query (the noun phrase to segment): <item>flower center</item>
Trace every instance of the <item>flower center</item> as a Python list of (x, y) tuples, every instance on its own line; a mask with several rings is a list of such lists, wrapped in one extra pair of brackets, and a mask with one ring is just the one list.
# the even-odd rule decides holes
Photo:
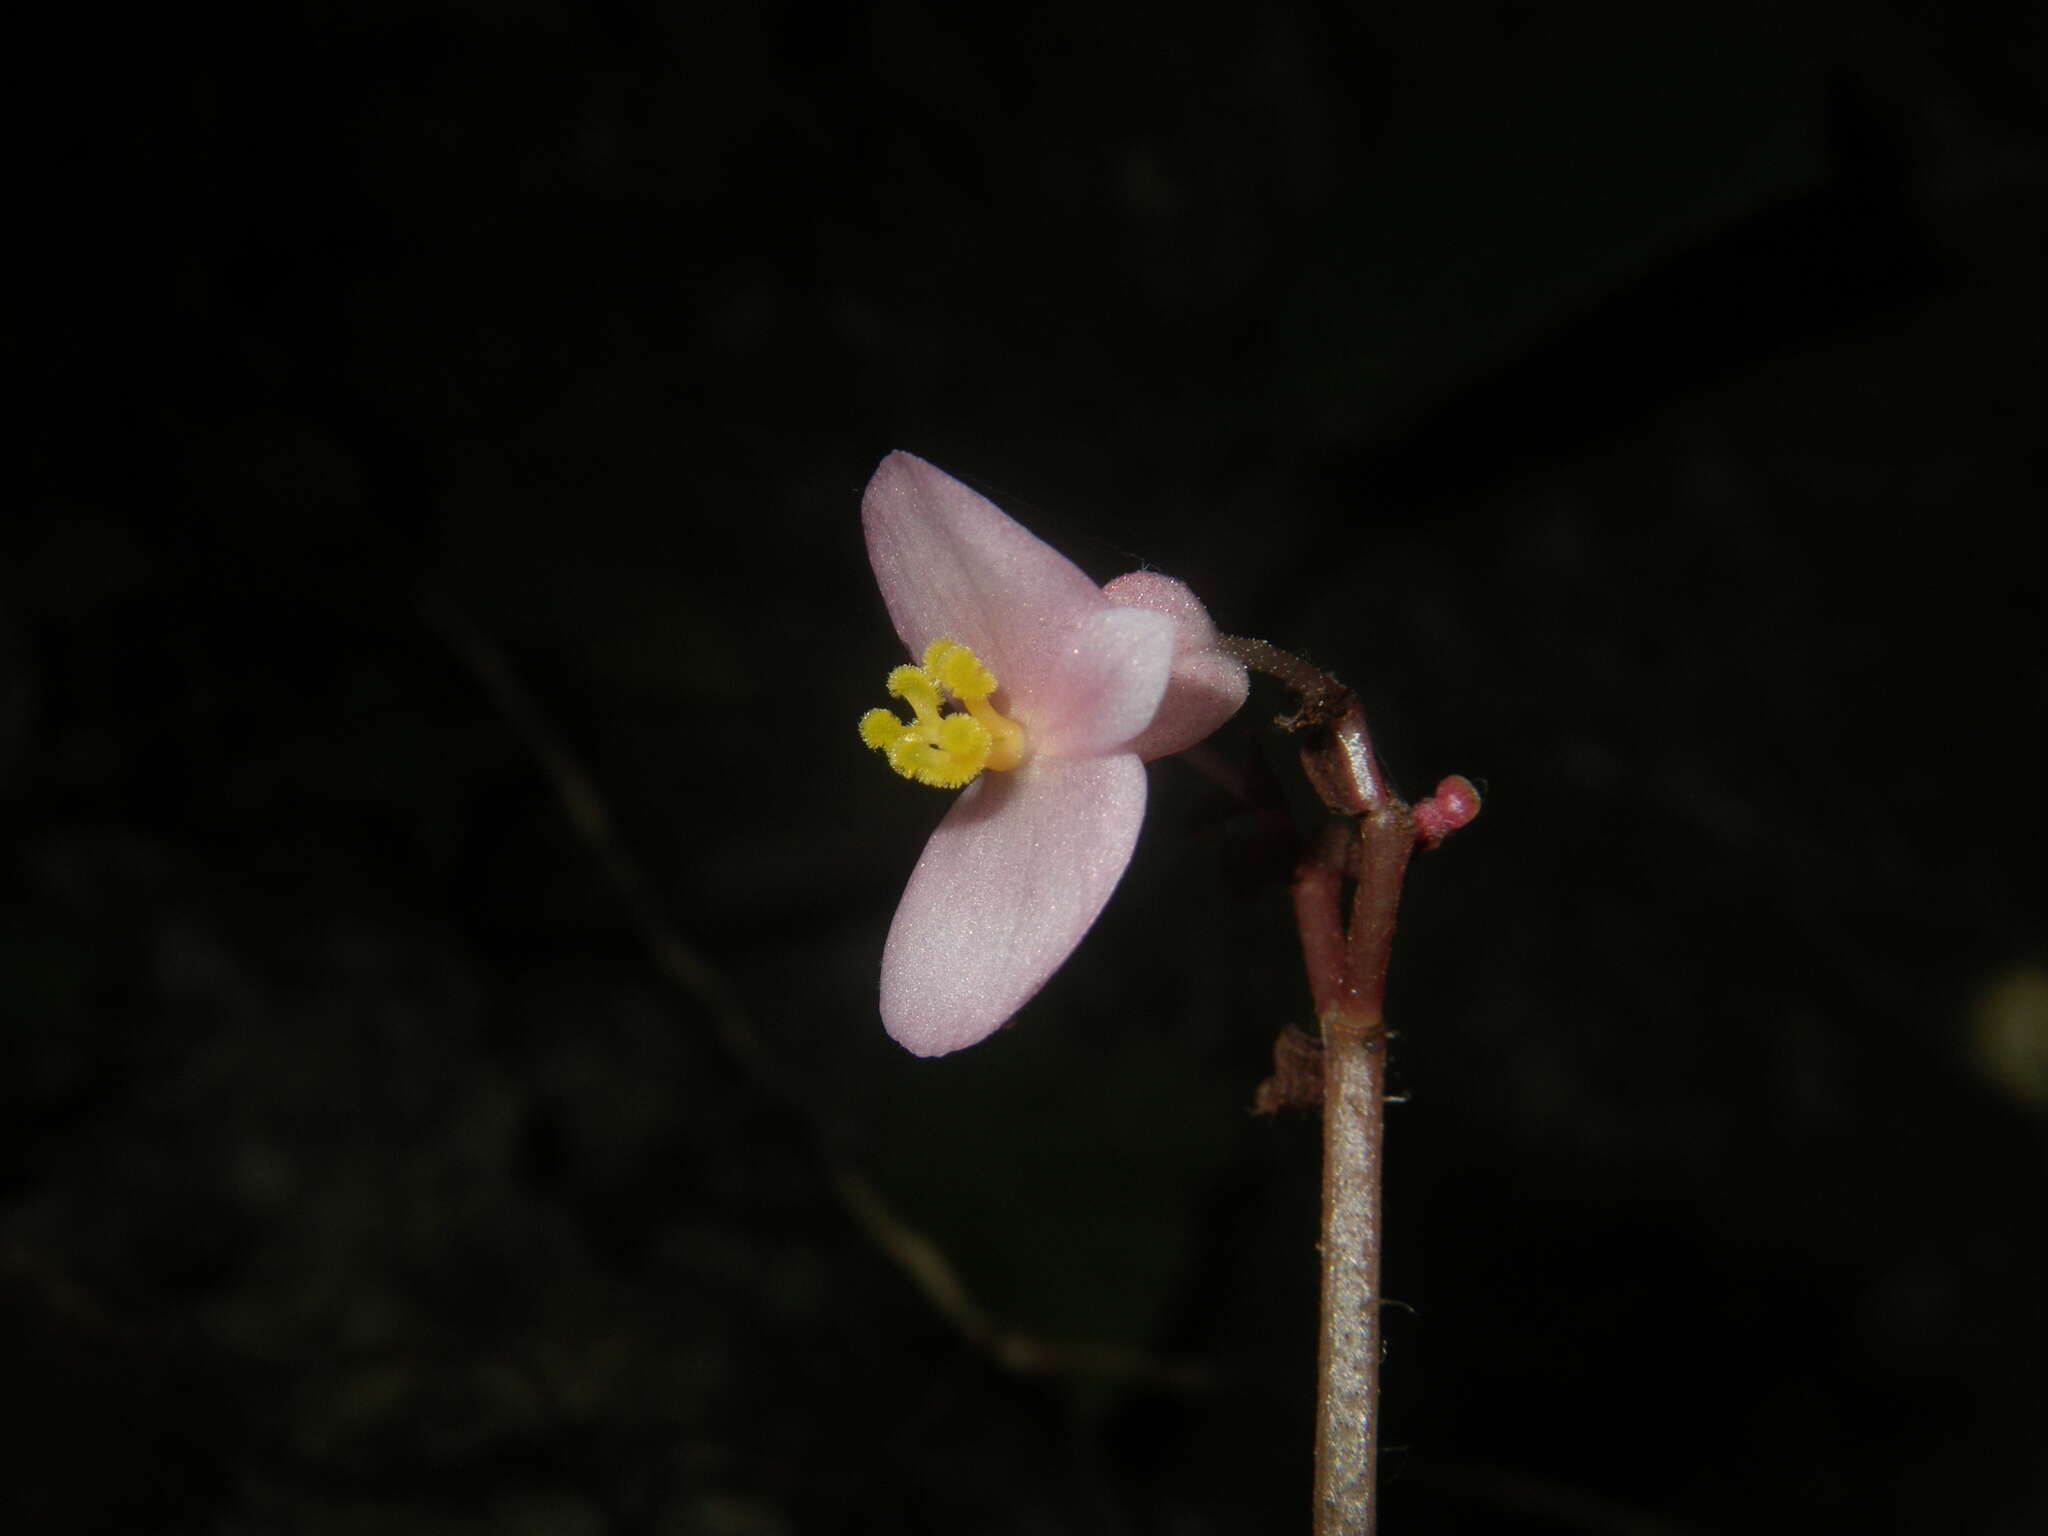
[[(967, 646), (941, 637), (928, 646), (922, 666), (900, 665), (887, 676), (887, 692), (910, 705), (914, 718), (907, 724), (886, 707), (870, 710), (859, 722), (863, 742), (886, 755), (891, 767), (901, 775), (938, 788), (961, 788), (986, 768), (1005, 772), (1023, 760), (1027, 740), (1021, 727), (995, 710), (988, 700), (999, 685), (997, 679)], [(941, 713), (941, 702), (948, 693), (964, 707), (964, 712)]]

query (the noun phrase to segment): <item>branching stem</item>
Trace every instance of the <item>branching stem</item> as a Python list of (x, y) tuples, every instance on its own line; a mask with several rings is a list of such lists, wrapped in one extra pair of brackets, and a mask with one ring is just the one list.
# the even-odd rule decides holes
[[(1305, 968), (1321, 1031), (1320, 1095), (1324, 1147), (1321, 1220), (1322, 1285), (1314, 1529), (1318, 1536), (1370, 1536), (1375, 1526), (1381, 1303), (1380, 1288), (1382, 1159), (1386, 1071), (1385, 988), (1396, 916), (1410, 856), (1419, 841), (1431, 847), (1477, 813), (1478, 795), (1464, 778), (1447, 779), (1427, 801), (1412, 810), (1393, 790), (1375, 754), (1360, 700), (1336, 679), (1263, 641), (1231, 640), (1228, 647), (1250, 667), (1280, 680), (1298, 696), (1300, 712), (1280, 723), (1299, 734), (1304, 772), (1331, 814), (1296, 867), (1292, 892)], [(1260, 1093), (1260, 1107), (1278, 1107), (1314, 1077), (1289, 1064), (1301, 1047), (1285, 1037), (1275, 1055), (1279, 1074)]]

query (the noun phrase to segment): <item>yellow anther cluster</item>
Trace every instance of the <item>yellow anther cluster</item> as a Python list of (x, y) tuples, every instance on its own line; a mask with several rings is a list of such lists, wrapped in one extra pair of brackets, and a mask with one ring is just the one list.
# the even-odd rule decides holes
[[(914, 718), (907, 724), (886, 707), (870, 710), (859, 723), (862, 741), (885, 754), (896, 773), (941, 788), (961, 788), (986, 768), (1001, 771), (1013, 768), (1022, 760), (1025, 743), (1022, 728), (996, 711), (989, 701), (999, 682), (968, 646), (941, 637), (928, 646), (921, 666), (900, 665), (888, 675), (887, 692), (911, 706)], [(958, 701), (966, 712), (941, 713), (946, 694)]]

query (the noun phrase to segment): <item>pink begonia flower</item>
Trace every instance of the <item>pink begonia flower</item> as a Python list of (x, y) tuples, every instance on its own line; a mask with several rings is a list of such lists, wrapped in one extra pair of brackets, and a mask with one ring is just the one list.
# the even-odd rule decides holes
[(1180, 581), (1140, 571), (1102, 587), (976, 492), (911, 454), (896, 452), (880, 463), (863, 496), (863, 520), (870, 560), (891, 620), (914, 662), (890, 673), (889, 690), (912, 708), (912, 721), (878, 708), (861, 721), (861, 736), (907, 778), (961, 791), (919, 858), (897, 911), (883, 955), (879, 1006), (888, 1034), (917, 1056), (939, 1056), (985, 1040), (1036, 994), (1094, 923), (1131, 858), (1146, 803), (1144, 761), (1192, 746), (1221, 725), (1245, 701), (1246, 669), (1218, 648), (1217, 633), (1200, 601)]

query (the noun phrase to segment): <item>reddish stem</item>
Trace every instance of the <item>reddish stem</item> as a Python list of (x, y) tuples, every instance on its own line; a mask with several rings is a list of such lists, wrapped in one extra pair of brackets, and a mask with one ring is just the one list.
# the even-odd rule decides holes
[[(1466, 779), (1449, 779), (1413, 811), (1392, 789), (1379, 763), (1357, 695), (1321, 671), (1261, 641), (1232, 641), (1231, 649), (1251, 667), (1279, 678), (1300, 698), (1300, 713), (1281, 723), (1304, 734), (1301, 757), (1305, 773), (1333, 816), (1295, 871), (1292, 894), (1307, 977), (1321, 1028), (1321, 1095), (1324, 1149), (1321, 1225), (1323, 1269), (1314, 1527), (1317, 1536), (1371, 1536), (1375, 1525), (1380, 1319), (1381, 1190), (1386, 1068), (1384, 999), (1395, 921), (1409, 859), (1418, 842), (1431, 848), (1478, 813), (1478, 795)], [(1288, 1069), (1289, 1042), (1283, 1037), (1275, 1080), (1261, 1090), (1260, 1103), (1281, 1104), (1305, 1074)], [(1354, 883), (1347, 923), (1342, 908), (1346, 878)]]
[(1291, 892), (1306, 972), (1317, 1017), (1321, 1019), (1335, 1009), (1343, 993), (1348, 962), (1342, 913), (1342, 886), (1350, 862), (1351, 838), (1348, 826), (1333, 821), (1325, 825), (1315, 847), (1297, 866)]

